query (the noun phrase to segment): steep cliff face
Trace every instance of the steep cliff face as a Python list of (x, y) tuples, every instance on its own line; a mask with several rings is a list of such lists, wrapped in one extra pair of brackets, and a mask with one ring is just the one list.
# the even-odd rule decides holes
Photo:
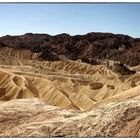
[(31, 51), (32, 52), (39, 53), (40, 51), (40, 55), (36, 58), (39, 60), (49, 60), (53, 61), (65, 59), (72, 60), (76, 60), (80, 59), (84, 62), (90, 63), (91, 64), (93, 63), (93, 59), (107, 59), (112, 60), (119, 61), (124, 64), (126, 64), (132, 66), (138, 65), (140, 62), (140, 41), (139, 39), (135, 39), (129, 36), (125, 35), (121, 35), (109, 33), (89, 33), (85, 35), (81, 35), (71, 36), (67, 34), (62, 34), (54, 36), (51, 36), (47, 34), (33, 34), (29, 33), (24, 35), (18, 36), (5, 36), (0, 38), (1, 46), (7, 46), (16, 49), (26, 49)]

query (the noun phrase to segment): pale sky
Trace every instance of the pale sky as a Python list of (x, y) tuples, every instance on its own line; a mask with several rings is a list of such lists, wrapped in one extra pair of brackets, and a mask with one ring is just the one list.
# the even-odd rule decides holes
[(67, 33), (71, 35), (81, 34), (85, 34), (89, 32), (109, 32), (114, 33), (125, 34), (129, 35), (133, 37), (140, 37), (140, 4), (114, 4), (116, 3), (110, 4), (73, 4), (17, 4), (4, 4), (0, 3), (0, 36), (7, 35), (7, 34), (12, 35), (19, 35), (31, 32), (34, 33), (46, 33), (52, 35), (63, 33)]

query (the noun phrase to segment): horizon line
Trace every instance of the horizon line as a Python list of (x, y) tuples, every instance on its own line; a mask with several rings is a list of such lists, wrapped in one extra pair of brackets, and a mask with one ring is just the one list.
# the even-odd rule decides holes
[(92, 33), (100, 33), (107, 34), (120, 35), (128, 36), (132, 38), (140, 38), (140, 37), (135, 37), (131, 35), (123, 33), (119, 33), (109, 32), (89, 32), (81, 34), (72, 34), (64, 32), (55, 34), (52, 34), (44, 32), (25, 32), (27, 33), (14, 34), (10, 34), (0, 35), (0, 37), (11, 36), (20, 36), (28, 34), (35, 34), (33, 35), (38, 34), (42, 34), (51, 36), (55, 36), (65, 34), (71, 36), (76, 36), (80, 35), (81, 36), (86, 35)]

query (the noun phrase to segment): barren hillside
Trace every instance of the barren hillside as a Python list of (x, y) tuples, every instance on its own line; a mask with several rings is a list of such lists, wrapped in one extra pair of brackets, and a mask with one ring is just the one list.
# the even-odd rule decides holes
[(17, 136), (24, 137), (43, 137), (95, 137), (99, 136), (103, 137), (110, 136), (116, 136), (127, 137), (129, 136), (136, 137), (140, 136), (140, 127), (139, 123), (140, 119), (140, 107), (139, 103), (140, 93), (140, 75), (139, 56), (140, 40), (124, 35), (117, 35), (109, 33), (90, 33), (82, 36), (71, 36), (67, 34), (63, 34), (55, 36), (51, 36), (46, 34), (27, 34), (20, 36), (6, 36), (0, 38), (0, 121), (0, 137), (6, 136), (13, 137)]

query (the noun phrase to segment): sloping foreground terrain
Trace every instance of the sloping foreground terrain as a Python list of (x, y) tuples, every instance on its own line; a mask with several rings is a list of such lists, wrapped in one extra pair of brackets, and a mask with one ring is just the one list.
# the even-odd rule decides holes
[[(140, 104), (139, 100), (140, 100), (138, 93), (136, 91), (139, 89), (134, 89), (128, 94), (134, 94), (124, 99), (120, 98), (121, 97), (111, 99), (100, 103), (95, 105), (91, 111), (85, 112), (71, 110), (64, 108), (60, 108), (52, 106), (47, 105), (41, 101), (39, 101), (36, 99), (24, 99), (12, 100), (1, 104), (0, 109), (0, 132), (1, 132), (0, 136), (17, 137), (113, 137), (117, 137), (121, 136), (126, 137), (140, 137)], [(127, 93), (125, 91), (125, 96)]]
[[(65, 46), (67, 38), (71, 38), (72, 43), (78, 36), (72, 37), (65, 35), (59, 35), (55, 37), (47, 35), (37, 35), (29, 34), (14, 37), (8, 36), (0, 38), (0, 109), (0, 136), (17, 137), (112, 137), (116, 136), (121, 137), (140, 137), (140, 131), (140, 74), (139, 57), (135, 55), (134, 49), (138, 48), (139, 39), (134, 39), (128, 36), (108, 34), (92, 34), (94, 33), (78, 37), (80, 39), (84, 38), (94, 42), (98, 40), (105, 40), (99, 45), (109, 49), (108, 51), (118, 48), (117, 52), (124, 48), (130, 58), (129, 52), (131, 52), (131, 56), (137, 61), (134, 66), (134, 60), (129, 66), (126, 60), (122, 60), (119, 54), (120, 62), (114, 53), (115, 60), (110, 58), (103, 57), (105, 58), (95, 57), (99, 55), (95, 50), (89, 58), (85, 58), (83, 54), (85, 51), (85, 56), (89, 56), (90, 47), (85, 46), (84, 52), (79, 56), (80, 52), (76, 50), (76, 46), (68, 52), (58, 51), (61, 48), (68, 47), (69, 43)], [(116, 48), (110, 45), (110, 46), (105, 47), (105, 42), (111, 42), (111, 38), (116, 39), (123, 39), (120, 43), (116, 44)], [(48, 46), (44, 46), (44, 52), (38, 45), (41, 39), (42, 43), (51, 42), (49, 50), (45, 51)], [(75, 57), (78, 53), (78, 59), (71, 59), (70, 54)], [(81, 49), (85, 44), (81, 42), (81, 44), (77, 47)], [(131, 48), (127, 43), (125, 48), (123, 44), (128, 41), (131, 45)], [(31, 45), (35, 47), (34, 49), (39, 51), (30, 50)], [(59, 44), (63, 47), (57, 46)], [(98, 49), (102, 52), (103, 50)], [(63, 52), (63, 54), (58, 54)]]

